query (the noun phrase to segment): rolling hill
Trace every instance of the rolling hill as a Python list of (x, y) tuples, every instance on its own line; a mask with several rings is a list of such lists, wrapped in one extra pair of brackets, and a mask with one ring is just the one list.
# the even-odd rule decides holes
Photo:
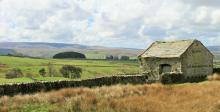
[(0, 55), (5, 55), (12, 54), (16, 54), (16, 51), (11, 49), (8, 49), (0, 48)]
[[(118, 48), (99, 46), (89, 46), (77, 44), (73, 44), (57, 43), (52, 43), (34, 42), (0, 42), (0, 55), (11, 54), (20, 53), (26, 56), (38, 57), (49, 58), (56, 54), (60, 52), (69, 51), (73, 51), (83, 53), (90, 59), (104, 59), (106, 55), (124, 55), (129, 56), (134, 58), (143, 51), (143, 49), (123, 48)], [(209, 46), (207, 47), (215, 56), (215, 60), (220, 60), (220, 46)]]
[(220, 46), (209, 46), (207, 47), (214, 55), (214, 59), (215, 61), (219, 61), (220, 59)]
[(87, 57), (93, 59), (104, 59), (106, 55), (124, 55), (132, 57), (136, 57), (142, 50), (141, 49), (123, 48), (114, 48), (99, 46), (89, 46), (77, 44), (73, 44), (55, 43), (51, 43), (33, 42), (0, 42), (0, 48), (3, 49), (10, 49), (22, 54), (26, 56), (39, 57), (49, 58), (53, 56), (54, 54), (65, 51), (73, 51), (82, 53), (86, 54)]

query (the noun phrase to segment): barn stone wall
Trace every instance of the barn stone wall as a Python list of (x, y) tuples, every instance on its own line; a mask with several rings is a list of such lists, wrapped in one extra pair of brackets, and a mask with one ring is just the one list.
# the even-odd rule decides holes
[(195, 41), (189, 48), (182, 57), (182, 70), (185, 76), (189, 78), (190, 77), (196, 77), (205, 76), (211, 74), (213, 70), (213, 55), (203, 46), (201, 42), (197, 41)]
[(160, 65), (164, 64), (168, 64), (172, 66), (171, 71), (172, 72), (180, 73), (182, 72), (181, 69), (181, 63), (180, 59), (176, 58), (161, 58), (163, 59), (159, 58), (142, 58), (141, 61), (141, 68), (143, 73), (150, 73), (149, 76), (150, 74), (149, 78), (151, 77), (155, 79), (159, 79), (160, 77), (159, 71), (160, 69)]

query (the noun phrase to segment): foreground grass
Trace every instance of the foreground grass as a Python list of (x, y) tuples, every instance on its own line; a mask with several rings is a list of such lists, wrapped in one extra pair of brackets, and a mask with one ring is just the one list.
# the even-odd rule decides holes
[[(62, 80), (61, 74), (59, 73), (59, 69), (64, 65), (74, 65), (82, 68), (83, 71), (81, 75), (82, 79), (91, 78), (102, 76), (113, 75), (129, 73), (135, 73), (139, 72), (139, 66), (138, 62), (134, 61), (116, 61), (96, 60), (79, 60), (67, 59), (63, 60), (55, 59), (40, 59), (22, 58), (16, 57), (0, 56), (0, 83), (2, 82), (16, 82), (16, 80), (8, 80), (4, 79), (5, 75), (5, 74), (9, 69), (14, 68), (18, 68), (22, 70), (25, 76), (28, 73), (32, 75), (33, 77), (38, 78), (42, 80)], [(42, 68), (43, 68), (47, 69), (47, 65), (49, 62), (53, 64), (58, 74), (56, 74), (56, 78), (50, 78), (52, 79), (40, 77), (39, 73), (37, 72)], [(19, 82), (25, 82), (27, 78), (23, 78), (24, 80)], [(23, 79), (19, 79), (17, 80), (21, 80)]]
[(7, 112), (46, 112), (216, 112), (220, 111), (220, 82), (215, 81), (211, 82), (207, 81), (208, 82), (199, 83), (172, 85), (163, 85), (159, 84), (145, 85), (118, 85), (109, 87), (93, 88), (92, 89), (86, 88), (80, 88), (64, 89), (56, 91), (52, 91), (47, 93), (43, 93), (43, 92), (31, 95), (18, 95), (13, 97), (9, 97), (5, 96), (0, 98), (0, 111)]

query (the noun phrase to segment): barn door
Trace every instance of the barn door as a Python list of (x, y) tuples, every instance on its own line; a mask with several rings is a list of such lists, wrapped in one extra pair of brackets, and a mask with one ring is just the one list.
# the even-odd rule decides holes
[(171, 67), (172, 69), (171, 65), (167, 64), (161, 64), (160, 67), (160, 74), (167, 73), (171, 72)]

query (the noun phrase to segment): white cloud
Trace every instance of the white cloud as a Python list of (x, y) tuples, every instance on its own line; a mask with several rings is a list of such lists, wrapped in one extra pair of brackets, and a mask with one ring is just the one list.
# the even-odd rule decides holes
[(220, 26), (220, 4), (219, 0), (212, 0), (207, 2), (207, 0), (144, 0), (71, 0), (2, 0), (0, 3), (0, 41), (31, 41), (54, 42), (76, 43), (90, 45), (99, 45), (119, 47), (129, 47), (144, 48), (149, 44), (156, 40), (166, 40), (187, 39), (196, 37), (202, 41), (207, 45), (215, 45), (220, 44), (219, 40), (220, 36), (219, 30)]
[(214, 12), (213, 10), (212, 17), (212, 24), (217, 25), (215, 24), (220, 24), (220, 10), (215, 10)]
[(196, 9), (195, 13), (194, 17), (195, 15), (194, 19), (195, 17), (195, 22), (199, 24), (207, 24), (209, 20), (210, 15), (209, 14), (209, 9), (206, 7), (200, 7)]
[(164, 37), (163, 40), (168, 41), (173, 41), (179, 39), (175, 36), (170, 36), (168, 37)]

